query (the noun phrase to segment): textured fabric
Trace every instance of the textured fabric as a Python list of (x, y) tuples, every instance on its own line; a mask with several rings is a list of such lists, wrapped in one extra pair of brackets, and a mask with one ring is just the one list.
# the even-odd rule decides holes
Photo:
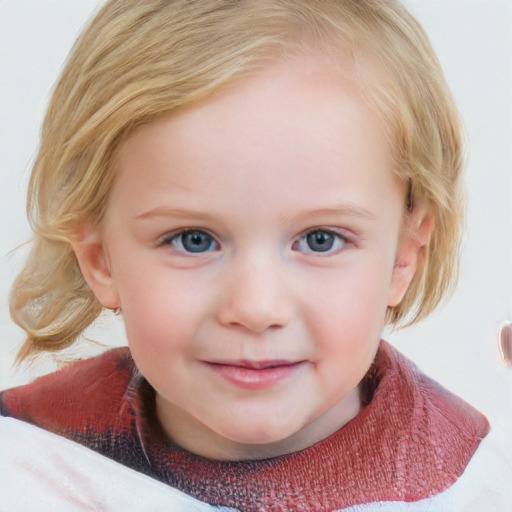
[(198, 501), (154, 479), (132, 470), (81, 445), (24, 422), (7, 417), (0, 417), (0, 510), (4, 512), (142, 512), (209, 512), (213, 510), (211, 506)]
[[(0, 482), (1, 510), (21, 512), (82, 512), (86, 510), (106, 512), (232, 512), (236, 510), (206, 504), (168, 486), (103, 456), (79, 444), (24, 422), (8, 417), (0, 417)], [(481, 444), (460, 478), (447, 490), (431, 498), (414, 502), (375, 502), (347, 508), (342, 512), (504, 512), (512, 510), (512, 469), (502, 449), (508, 446), (510, 432), (503, 432), (501, 438), (496, 436), (497, 432), (494, 428)]]
[(512, 467), (510, 455), (510, 432), (502, 431), (498, 428), (493, 428), (490, 433), (482, 442), (466, 468), (463, 474), (451, 487), (439, 494), (423, 500), (412, 502), (376, 502), (347, 508), (342, 512), (512, 512)]
[(182, 450), (167, 440), (155, 420), (153, 391), (136, 369), (127, 349), (116, 349), (96, 358), (79, 363), (25, 386), (4, 392), (1, 398), (2, 414), (24, 420), (76, 441), (117, 461), (208, 503), (226, 506), (249, 512), (262, 510), (331, 511), (369, 502), (417, 502), (441, 493), (457, 481), (489, 428), (485, 418), (466, 403), (425, 376), (409, 361), (383, 341), (376, 359), (371, 401), (357, 417), (335, 434), (308, 449), (289, 455), (263, 461), (225, 462), (207, 460)]

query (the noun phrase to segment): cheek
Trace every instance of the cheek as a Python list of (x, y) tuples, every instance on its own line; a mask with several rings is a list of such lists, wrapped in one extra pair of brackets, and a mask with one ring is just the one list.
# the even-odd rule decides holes
[(147, 349), (166, 351), (175, 351), (185, 348), (189, 343), (197, 326), (198, 315), (206, 310), (206, 305), (202, 303), (203, 294), (194, 289), (186, 275), (168, 275), (172, 272), (162, 270), (155, 272), (142, 269), (137, 272), (123, 274), (119, 273), (118, 278), (119, 284), (118, 288), (128, 341), (133, 350), (137, 352), (137, 346), (142, 344)]
[(308, 316), (310, 336), (315, 340), (317, 360), (316, 369), (322, 396), (326, 397), (326, 403), (335, 403), (341, 396), (345, 396), (359, 384), (369, 369), (374, 359), (385, 323), (386, 305), (386, 294), (382, 291), (388, 286), (376, 287), (375, 280), (382, 277), (369, 271), (359, 275), (345, 276), (342, 286), (341, 281), (333, 282), (325, 287), (326, 293), (311, 297), (310, 310), (312, 314)]
[(331, 352), (333, 356), (339, 355), (364, 353), (367, 349), (371, 352), (378, 341), (385, 322), (390, 279), (392, 269), (384, 269), (382, 265), (368, 263), (355, 266), (351, 266), (330, 275), (326, 275), (312, 293), (307, 294), (307, 303), (303, 304), (304, 311), (310, 311), (304, 315), (314, 338), (321, 344), (324, 351)]
[(185, 300), (176, 290), (171, 290), (166, 287), (153, 287), (147, 286), (130, 296), (123, 311), (123, 317), (129, 346), (136, 365), (153, 387), (167, 396), (168, 392), (169, 376), (185, 375), (186, 362), (194, 350), (197, 328), (197, 323), (190, 315), (194, 310), (189, 301)]

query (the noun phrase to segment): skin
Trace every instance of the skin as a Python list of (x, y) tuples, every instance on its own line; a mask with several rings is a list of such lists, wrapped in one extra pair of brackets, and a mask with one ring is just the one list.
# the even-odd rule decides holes
[(416, 231), (422, 220), (404, 212), (405, 187), (393, 174), (393, 155), (388, 129), (360, 95), (352, 68), (338, 69), (310, 55), (276, 62), (204, 102), (141, 127), (131, 134), (118, 151), (116, 165), (117, 176), (100, 233), (84, 223), (77, 232), (74, 248), (85, 278), (104, 307), (121, 307), (134, 360), (156, 392), (158, 418), (166, 434), (185, 449), (209, 458), (234, 460), (272, 457), (306, 448), (335, 432), (358, 414), (361, 408), (358, 386), (374, 359), (388, 308), (399, 303), (416, 269), (416, 256), (422, 244)]

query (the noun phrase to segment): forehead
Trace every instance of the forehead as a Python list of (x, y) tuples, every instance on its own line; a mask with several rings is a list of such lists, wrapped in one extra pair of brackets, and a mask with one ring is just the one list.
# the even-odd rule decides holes
[[(347, 58), (345, 64), (310, 55), (302, 55), (290, 59), (275, 61), (259, 68), (205, 101), (139, 128), (121, 145), (117, 157), (117, 172), (131, 176), (132, 180), (161, 181), (161, 191), (172, 186), (191, 192), (214, 182), (218, 184), (237, 181), (248, 197), (253, 197), (264, 183), (271, 189), (285, 186), (292, 196), (305, 189), (313, 191), (321, 181), (325, 189), (332, 180), (333, 187), (338, 186), (344, 170), (363, 170), (371, 166), (374, 177), (381, 173), (388, 180), (393, 164), (392, 146), (388, 128), (367, 98), (365, 84), (375, 85), (379, 75), (368, 64)], [(363, 172), (358, 171), (360, 180), (370, 180)], [(123, 188), (121, 183), (117, 187), (117, 194)]]

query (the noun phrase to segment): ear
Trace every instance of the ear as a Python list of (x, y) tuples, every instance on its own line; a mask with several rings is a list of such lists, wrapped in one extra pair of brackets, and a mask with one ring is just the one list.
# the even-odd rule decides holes
[(114, 309), (120, 307), (120, 299), (113, 279), (111, 274), (109, 262), (99, 231), (88, 224), (82, 224), (76, 231), (71, 243), (73, 250), (75, 253), (82, 275), (98, 300), (105, 308)]
[(422, 208), (418, 206), (407, 214), (397, 250), (393, 271), (388, 302), (389, 307), (397, 306), (403, 298), (412, 280), (417, 269), (419, 256), (423, 248), (428, 244), (434, 225), (434, 220), (432, 215), (426, 214)]

